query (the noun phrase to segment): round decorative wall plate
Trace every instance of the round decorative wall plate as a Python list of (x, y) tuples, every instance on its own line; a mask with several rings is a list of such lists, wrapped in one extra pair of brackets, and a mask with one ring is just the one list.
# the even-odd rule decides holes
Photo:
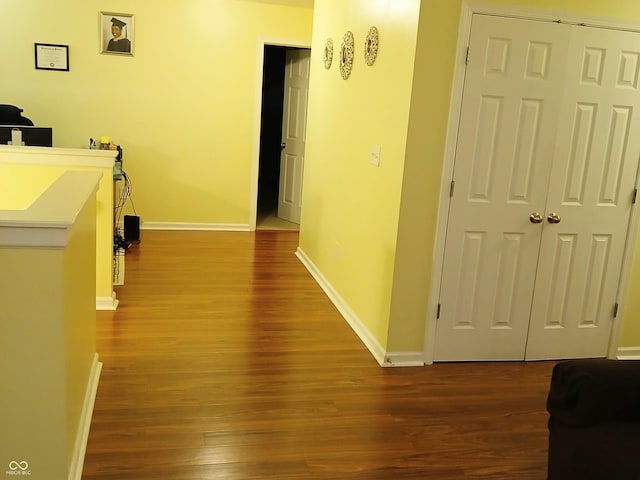
[(325, 45), (323, 58), (324, 64), (325, 69), (329, 69), (331, 67), (333, 58), (333, 43), (332, 38), (327, 38)]
[(379, 34), (377, 28), (373, 25), (369, 30), (365, 42), (365, 60), (366, 64), (370, 66), (373, 65), (376, 59), (378, 51), (379, 38)]
[(344, 36), (342, 43), (341, 49), (340, 66), (340, 71), (343, 79), (348, 79), (351, 73), (353, 64), (354, 52), (354, 39), (353, 35), (351, 31), (347, 31)]

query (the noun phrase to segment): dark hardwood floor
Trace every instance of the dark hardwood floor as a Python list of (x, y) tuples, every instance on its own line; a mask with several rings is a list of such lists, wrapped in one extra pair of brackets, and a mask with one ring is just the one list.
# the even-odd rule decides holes
[(297, 232), (142, 232), (141, 243), (126, 254), (125, 285), (116, 289), (121, 303), (116, 312), (97, 312), (97, 349), (103, 366), (86, 453), (83, 480), (310, 479), (344, 480), (465, 479), (543, 480), (546, 476), (547, 436), (545, 402), (553, 362), (527, 363), (462, 363), (413, 368), (383, 368), (378, 365), (296, 257)]

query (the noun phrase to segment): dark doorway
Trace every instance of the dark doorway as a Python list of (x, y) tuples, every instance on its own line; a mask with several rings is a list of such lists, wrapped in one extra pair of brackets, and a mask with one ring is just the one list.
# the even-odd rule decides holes
[(265, 45), (264, 51), (262, 99), (258, 182), (258, 192), (257, 209), (258, 219), (270, 215), (277, 215), (281, 151), (284, 83), (286, 56), (286, 47), (282, 46)]

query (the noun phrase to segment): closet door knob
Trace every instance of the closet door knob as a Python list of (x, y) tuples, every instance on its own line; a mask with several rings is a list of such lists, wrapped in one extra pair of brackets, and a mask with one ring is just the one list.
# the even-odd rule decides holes
[(532, 213), (531, 212), (529, 219), (531, 223), (538, 224), (542, 222), (543, 220), (543, 218), (541, 214), (536, 212)]
[(555, 224), (560, 223), (561, 219), (561, 218), (557, 213), (553, 212), (548, 215), (547, 219), (549, 224)]

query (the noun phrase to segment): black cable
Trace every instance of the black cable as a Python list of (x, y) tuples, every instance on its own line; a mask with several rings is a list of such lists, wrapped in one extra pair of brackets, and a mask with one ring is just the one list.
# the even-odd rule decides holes
[(123, 176), (125, 180), (125, 182), (128, 188), (128, 198), (132, 205), (133, 211), (135, 216), (138, 216), (133, 199), (132, 194), (132, 183), (125, 171), (122, 171)]
[[(123, 180), (123, 186), (120, 193), (120, 196), (116, 205), (114, 215), (115, 216), (116, 230), (114, 233), (114, 256), (120, 250), (126, 251), (131, 246), (132, 242), (126, 241), (120, 227), (122, 219), (125, 204), (128, 198), (130, 199), (132, 188), (130, 180), (124, 171), (121, 171)], [(134, 213), (135, 211), (135, 205), (134, 207)]]
[(115, 214), (118, 231), (116, 235), (114, 235), (114, 249), (120, 248), (126, 251), (131, 245), (140, 243), (139, 239), (134, 241), (127, 240), (124, 236), (124, 233), (120, 233), (120, 227), (124, 210), (127, 200), (130, 200), (132, 205), (133, 211), (136, 217), (138, 216), (132, 196), (132, 183), (125, 171), (121, 170), (123, 182), (123, 187), (120, 193), (120, 197), (116, 206), (116, 210)]

